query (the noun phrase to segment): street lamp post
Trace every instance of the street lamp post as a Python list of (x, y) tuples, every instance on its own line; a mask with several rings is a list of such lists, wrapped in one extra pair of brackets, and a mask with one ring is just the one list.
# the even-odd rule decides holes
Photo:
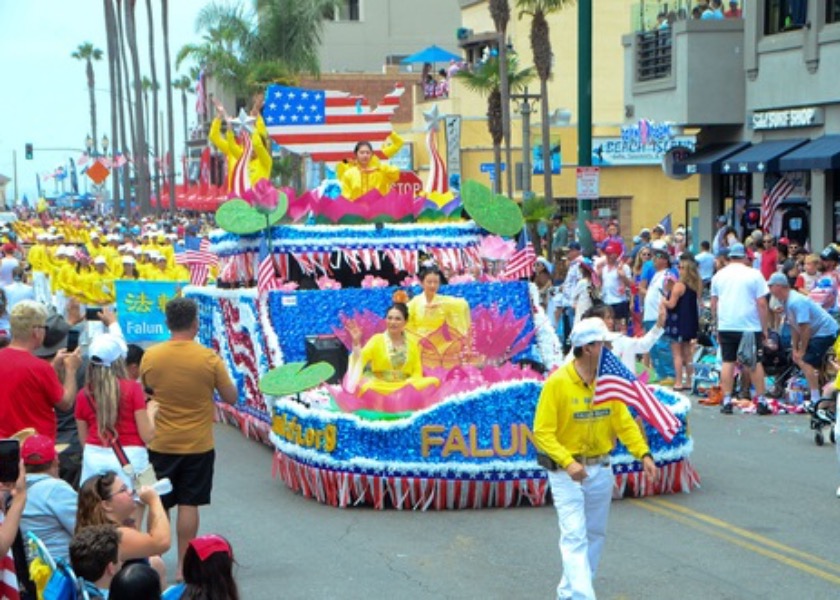
[(536, 103), (540, 98), (539, 94), (529, 94), (526, 86), (523, 94), (511, 94), (510, 99), (519, 101), (518, 109), (522, 117), (523, 134), (522, 153), (522, 189), (523, 201), (531, 198), (533, 194), (531, 184), (531, 173), (532, 169), (530, 164), (531, 150), (530, 125), (530, 116), (534, 111), (534, 107)]

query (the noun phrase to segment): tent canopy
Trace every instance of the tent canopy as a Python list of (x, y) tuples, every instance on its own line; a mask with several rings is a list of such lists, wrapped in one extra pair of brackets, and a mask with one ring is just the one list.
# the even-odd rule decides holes
[(451, 60), (460, 61), (462, 57), (437, 46), (438, 45), (432, 45), (420, 51), (405, 58), (401, 62), (402, 64), (421, 63), (426, 63), (447, 62)]

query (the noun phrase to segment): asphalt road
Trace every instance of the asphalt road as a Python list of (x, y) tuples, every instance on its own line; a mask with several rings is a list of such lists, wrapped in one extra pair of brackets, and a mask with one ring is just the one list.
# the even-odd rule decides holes
[[(594, 586), (600, 599), (840, 599), (839, 499), (834, 496), (840, 475), (834, 445), (815, 446), (806, 415), (763, 417), (752, 415), (721, 416), (715, 408), (696, 406), (690, 423), (695, 439), (693, 462), (701, 477), (703, 487), (690, 494), (613, 502), (604, 558)], [(422, 599), (553, 598), (561, 569), (553, 507), (468, 511), (428, 512), (376, 511), (368, 508), (336, 509), (299, 497), (271, 476), (271, 449), (247, 440), (234, 428), (217, 424), (217, 465), (213, 505), (202, 512), (202, 532), (219, 532), (232, 540), (238, 564), (237, 576), (244, 599), (362, 599), (379, 598)], [(171, 551), (166, 560), (174, 568)]]

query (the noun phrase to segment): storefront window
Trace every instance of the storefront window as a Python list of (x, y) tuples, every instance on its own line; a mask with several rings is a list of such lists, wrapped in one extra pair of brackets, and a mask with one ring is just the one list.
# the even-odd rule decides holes
[(840, 22), (840, 0), (827, 0), (826, 9), (826, 23), (835, 23)]
[[(765, 0), (765, 34), (775, 34), (804, 27), (807, 21), (807, 0)], [(832, 4), (836, 0), (830, 0)]]

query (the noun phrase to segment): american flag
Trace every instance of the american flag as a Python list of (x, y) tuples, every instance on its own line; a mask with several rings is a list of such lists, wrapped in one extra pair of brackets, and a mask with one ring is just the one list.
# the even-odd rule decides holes
[(635, 376), (612, 352), (604, 348), (601, 353), (596, 381), (596, 386), (593, 400), (594, 404), (617, 400), (635, 409), (640, 416), (657, 430), (666, 441), (671, 441), (681, 427), (681, 423), (667, 407), (657, 400), (650, 388), (638, 380)]
[(204, 121), (206, 110), (205, 87), (205, 74), (203, 68), (199, 74), (195, 89), (196, 99), (196, 104), (195, 108), (200, 122)]
[(238, 198), (243, 198), (246, 192), (251, 189), (249, 173), (249, 164), (251, 160), (252, 146), (251, 136), (246, 132), (239, 138), (242, 145), (242, 152), (234, 167), (229, 184), (232, 196)]
[(781, 175), (779, 179), (769, 191), (765, 190), (762, 198), (761, 215), (761, 228), (765, 231), (770, 231), (771, 229), (773, 218), (780, 204), (792, 193), (795, 188), (793, 184), (785, 175)]
[(536, 257), (534, 249), (525, 227), (523, 227), (519, 237), (516, 250), (505, 265), (500, 277), (502, 279), (518, 279), (530, 277), (533, 273), (533, 267)]
[(0, 598), (7, 599), (17, 600), (19, 597), (18, 587), (19, 588), (14, 561), (11, 548), (5, 556), (0, 557)]
[(430, 171), (425, 188), (426, 193), (436, 192), (443, 193), (448, 191), (447, 171), (437, 146), (437, 138), (438, 128), (436, 126), (428, 128), (427, 137), (427, 146), (430, 150)]
[(278, 272), (279, 264), (278, 258), (272, 258), (273, 254), (268, 251), (267, 244), (263, 242), (260, 249), (260, 260), (257, 271), (257, 286), (258, 294), (266, 293), (271, 290), (279, 289), (283, 282), (282, 273)]
[(205, 285), (209, 275), (210, 267), (219, 265), (219, 259), (217, 255), (210, 250), (211, 244), (209, 238), (203, 238), (200, 243), (199, 250), (189, 250), (176, 254), (175, 262), (188, 267), (190, 271), (190, 285), (202, 286)]
[(351, 156), (356, 143), (363, 140), (370, 141), (377, 149), (393, 130), (390, 121), (398, 105), (405, 88), (399, 85), (382, 99), (373, 111), (364, 97), (338, 91), (296, 88), (270, 84), (267, 90), (263, 116), (270, 136), (277, 144), (296, 154), (309, 154), (314, 162), (335, 163)]

